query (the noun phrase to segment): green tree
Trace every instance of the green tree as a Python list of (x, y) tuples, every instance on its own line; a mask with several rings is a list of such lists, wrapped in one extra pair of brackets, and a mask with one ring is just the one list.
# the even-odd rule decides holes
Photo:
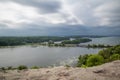
[(80, 55), (78, 59), (79, 59), (78, 62), (77, 66), (80, 67), (83, 65), (86, 65), (87, 60), (90, 55), (86, 54), (84, 55)]
[(89, 57), (88, 57), (87, 61), (87, 65), (88, 67), (95, 66), (102, 64), (104, 62), (104, 58), (101, 56), (96, 54), (94, 55), (93, 55)]
[(110, 56), (110, 60), (112, 61), (116, 60), (120, 60), (120, 55), (118, 54), (112, 54), (114, 55)]
[(38, 66), (35, 66), (31, 67), (31, 69), (39, 69), (39, 67)]
[(21, 66), (18, 66), (18, 70), (28, 69), (27, 68), (27, 66), (23, 65), (19, 65)]

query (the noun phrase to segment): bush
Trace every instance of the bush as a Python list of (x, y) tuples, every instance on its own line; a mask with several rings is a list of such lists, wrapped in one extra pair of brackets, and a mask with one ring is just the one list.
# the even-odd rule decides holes
[(31, 69), (38, 69), (40, 68), (36, 66), (32, 66), (34, 67), (31, 67)]
[(116, 45), (118, 46), (113, 47), (115, 48), (113, 52), (115, 54), (119, 54), (120, 56), (120, 46)]
[(80, 55), (78, 59), (79, 59), (77, 65), (79, 67), (81, 67), (83, 65), (90, 67), (93, 66), (100, 65), (100, 64), (112, 61), (116, 60), (120, 60), (120, 45), (117, 45), (106, 49), (104, 49), (100, 51), (99, 52), (97, 55), (86, 55), (88, 54), (84, 55)]
[(109, 62), (114, 60), (113, 58), (113, 60), (109, 58), (114, 54), (119, 54), (120, 56), (120, 45), (118, 45), (110, 48), (104, 49), (100, 51), (99, 52), (98, 54), (102, 56), (103, 56), (104, 60), (104, 62)]
[(111, 55), (112, 54), (110, 49), (104, 49), (100, 51), (99, 52), (98, 54), (104, 58), (104, 62), (109, 62), (110, 61), (109, 58)]
[(19, 65), (17, 69), (20, 70), (27, 69), (27, 66), (24, 65), (20, 65), (20, 67)]
[(0, 69), (4, 71), (7, 69), (5, 67), (1, 67)]
[(67, 64), (64, 66), (68, 68), (71, 66)]
[(12, 66), (8, 66), (7, 68), (8, 70), (12, 70), (14, 68)]
[(87, 68), (87, 66), (85, 65), (80, 66), (83, 68)]
[(77, 67), (81, 67), (82, 65), (86, 65), (86, 62), (88, 58), (90, 55), (86, 54), (84, 55), (80, 55), (78, 59), (79, 59), (77, 65)]
[(104, 58), (102, 56), (98, 55), (93, 55), (89, 57), (88, 56), (87, 62), (87, 66), (90, 67), (99, 65), (103, 63), (104, 62)]
[(112, 54), (114, 55), (110, 56), (110, 60), (112, 61), (116, 60), (120, 60), (120, 55), (118, 54)]

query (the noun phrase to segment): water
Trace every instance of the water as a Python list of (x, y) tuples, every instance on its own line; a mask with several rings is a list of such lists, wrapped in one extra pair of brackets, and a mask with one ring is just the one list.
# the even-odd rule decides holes
[[(57, 66), (62, 65), (69, 64), (67, 65), (72, 65), (77, 62), (77, 57), (81, 54), (85, 54), (96, 53), (100, 50), (102, 49), (92, 49), (91, 47), (91, 49), (79, 47), (55, 47), (39, 46), (36, 47), (32, 46), (17, 46), (17, 47), (1, 48), (0, 49), (0, 67), (3, 66), (16, 66), (14, 67), (21, 65), (26, 65), (30, 67), (32, 66), (36, 66), (45, 67), (53, 65)], [(93, 41), (92, 42), (88, 42), (92, 44), (93, 43), (97, 44), (100, 43), (109, 44), (113, 45), (118, 44), (120, 43), (120, 38), (112, 37), (105, 37), (107, 38), (103, 37), (105, 38), (93, 38)], [(88, 43), (83, 43), (86, 44)]]
[(93, 40), (90, 42), (84, 43), (80, 43), (85, 45), (92, 44), (99, 44), (110, 45), (114, 46), (112, 45), (116, 45), (120, 44), (120, 37), (103, 37), (99, 38), (90, 38)]
[(12, 66), (10, 65), (14, 66), (23, 65), (32, 66), (36, 65), (39, 66), (44, 67), (52, 65), (58, 65), (56, 66), (60, 65), (67, 64), (72, 64), (72, 62), (76, 61), (77, 57), (81, 54), (97, 53), (100, 50), (98, 49), (91, 49), (76, 47), (50, 47), (40, 46), (36, 47), (28, 46), (18, 46), (20, 47), (10, 48), (4, 48), (0, 49), (0, 66)]

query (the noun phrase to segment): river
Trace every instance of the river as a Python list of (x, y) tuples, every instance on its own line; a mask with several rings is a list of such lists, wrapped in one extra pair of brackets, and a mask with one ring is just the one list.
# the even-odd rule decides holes
[[(39, 46), (34, 46), (28, 45), (26, 46), (18, 46), (12, 47), (0, 48), (0, 67), (5, 66), (5, 67), (8, 66), (13, 66), (15, 67), (21, 65), (25, 65), (29, 67), (34, 66), (46, 67), (49, 66), (55, 66), (66, 65), (66, 64), (70, 65), (74, 65), (76, 62), (79, 55), (84, 54), (99, 53), (97, 52), (102, 49), (95, 48), (97, 49), (91, 49), (93, 48), (87, 49), (89, 48), (75, 47), (55, 47)], [(99, 38), (92, 38), (92, 42), (88, 42), (91, 44), (95, 43), (96, 44), (102, 43), (105, 44), (113, 45), (120, 44), (120, 36), (119, 38), (117, 37), (103, 37)], [(85, 44), (89, 44), (87, 43), (82, 43)]]

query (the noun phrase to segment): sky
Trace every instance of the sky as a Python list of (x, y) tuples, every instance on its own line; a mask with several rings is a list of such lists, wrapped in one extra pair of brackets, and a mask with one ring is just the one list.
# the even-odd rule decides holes
[(120, 0), (0, 0), (0, 36), (48, 36), (67, 35), (120, 35)]

